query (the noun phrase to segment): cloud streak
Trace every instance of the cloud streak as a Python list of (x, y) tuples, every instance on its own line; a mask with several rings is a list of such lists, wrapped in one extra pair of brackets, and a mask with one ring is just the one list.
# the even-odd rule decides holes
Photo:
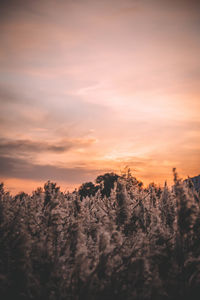
[(72, 168), (64, 168), (51, 165), (45, 165), (33, 164), (24, 159), (6, 157), (4, 156), (0, 156), (0, 163), (1, 167), (0, 172), (0, 176), (3, 178), (15, 178), (27, 180), (38, 180), (45, 181), (49, 180), (56, 181), (63, 181), (71, 183), (78, 184), (81, 182), (88, 181), (91, 177), (95, 178), (98, 174), (99, 170), (76, 167)]
[(5, 155), (18, 154), (26, 154), (42, 152), (50, 152), (59, 153), (66, 152), (73, 148), (87, 147), (94, 143), (95, 139), (90, 138), (88, 139), (64, 139), (60, 141), (54, 141), (54, 143), (52, 143), (44, 141), (22, 140), (12, 140), (0, 139), (0, 153)]

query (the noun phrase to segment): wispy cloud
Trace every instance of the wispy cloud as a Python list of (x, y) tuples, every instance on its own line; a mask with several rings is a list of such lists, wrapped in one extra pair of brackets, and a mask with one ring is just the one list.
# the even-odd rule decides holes
[(63, 167), (59, 167), (52, 165), (42, 165), (31, 163), (24, 159), (5, 157), (0, 156), (0, 166), (1, 164), (0, 174), (1, 178), (14, 178), (28, 180), (37, 180), (45, 181), (49, 180), (58, 181), (65, 181), (71, 183), (77, 184), (87, 181), (91, 178), (95, 178), (98, 174), (99, 170), (76, 167), (72, 168)]
[(60, 141), (55, 141), (52, 143), (44, 141), (24, 140), (12, 140), (0, 139), (0, 153), (7, 156), (10, 155), (22, 155), (41, 152), (50, 152), (59, 153), (66, 152), (73, 148), (87, 147), (96, 142), (97, 141), (93, 138), (82, 139), (78, 138), (80, 139), (64, 139)]

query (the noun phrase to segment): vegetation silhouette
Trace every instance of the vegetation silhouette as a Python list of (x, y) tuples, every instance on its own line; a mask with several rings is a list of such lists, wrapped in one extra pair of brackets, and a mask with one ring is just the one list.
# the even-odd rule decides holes
[(56, 183), (48, 181), (43, 188), (39, 188), (30, 195), (23, 193), (13, 196), (5, 191), (3, 184), (0, 185), (0, 298), (7, 300), (13, 299), (26, 300), (81, 300), (85, 299), (94, 300), (112, 299), (149, 300), (153, 299), (164, 300), (200, 299), (200, 193), (195, 188), (192, 182), (188, 180), (184, 182), (180, 180), (174, 168), (174, 185), (171, 189), (166, 185), (162, 188), (152, 184), (146, 188), (127, 170), (120, 175), (108, 173), (97, 177), (95, 183), (84, 183), (78, 191), (62, 193)]

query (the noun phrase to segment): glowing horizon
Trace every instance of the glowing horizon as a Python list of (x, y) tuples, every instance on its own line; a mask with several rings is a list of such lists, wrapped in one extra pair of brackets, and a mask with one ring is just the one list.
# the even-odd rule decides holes
[(15, 193), (22, 190), (30, 192), (49, 179), (55, 181), (65, 189), (76, 187), (86, 181), (92, 181), (100, 174), (107, 172), (119, 172), (127, 165), (132, 169), (135, 176), (146, 184), (153, 181), (159, 184), (172, 181), (172, 168), (176, 167), (181, 178), (200, 174), (200, 62), (199, 58), (200, 48), (200, 6), (199, 1), (176, 0), (170, 3), (163, 0), (145, 0), (141, 1), (133, 0), (90, 0), (76, 1), (68, 0), (58, 1), (48, 0), (37, 1), (14, 0), (0, 3), (0, 80), (0, 98), (1, 104), (0, 127), (0, 181), (4, 181), (8, 189)]

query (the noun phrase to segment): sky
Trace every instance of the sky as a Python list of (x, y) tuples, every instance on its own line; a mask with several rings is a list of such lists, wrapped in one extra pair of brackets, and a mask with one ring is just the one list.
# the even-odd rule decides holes
[(200, 2), (192, 0), (60, 0), (1, 0), (0, 5), (0, 163), (0, 179), (13, 194), (21, 191), (30, 192), (48, 180), (56, 181), (64, 190), (70, 190), (84, 182), (94, 180), (97, 176), (106, 172), (121, 172), (126, 165), (131, 168), (133, 175), (147, 184), (153, 182), (162, 185), (166, 179), (169, 185), (172, 181), (172, 168), (176, 167), (181, 178), (200, 174), (200, 38)]

